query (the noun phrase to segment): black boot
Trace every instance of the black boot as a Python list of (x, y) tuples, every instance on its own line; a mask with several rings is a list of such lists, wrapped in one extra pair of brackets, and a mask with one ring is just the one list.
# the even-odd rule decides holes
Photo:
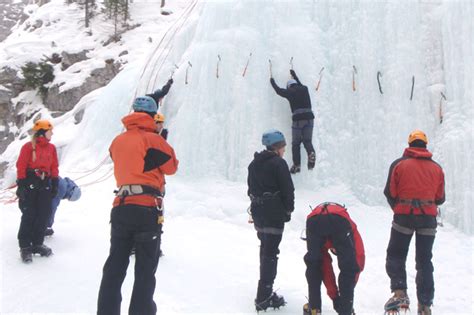
[(301, 167), (298, 165), (293, 165), (290, 169), (290, 173), (293, 174), (299, 173), (301, 171)]
[(315, 152), (311, 152), (308, 156), (308, 170), (312, 170), (315, 166), (316, 156)]
[(47, 227), (45, 231), (44, 236), (52, 236), (54, 234), (54, 230), (50, 227)]
[(32, 248), (31, 246), (30, 247), (20, 248), (21, 258), (24, 263), (31, 263), (32, 261)]
[(270, 296), (265, 299), (261, 301), (259, 301), (255, 300), (255, 303), (256, 311), (266, 311), (267, 307), (272, 307), (275, 309), (285, 305), (287, 303), (286, 302), (283, 296), (277, 295), (274, 291)]
[(43, 258), (43, 256), (47, 257), (53, 254), (51, 248), (47, 247), (47, 246), (43, 244), (41, 245), (34, 245), (32, 249), (33, 254), (40, 254)]

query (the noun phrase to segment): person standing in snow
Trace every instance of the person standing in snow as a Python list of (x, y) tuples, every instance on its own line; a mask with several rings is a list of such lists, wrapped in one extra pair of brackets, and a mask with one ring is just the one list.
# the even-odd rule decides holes
[(289, 101), (292, 114), (292, 149), (293, 165), (290, 170), (293, 175), (301, 171), (301, 160), (300, 147), (302, 142), (308, 155), (308, 169), (311, 170), (315, 167), (316, 155), (312, 142), (313, 129), (315, 116), (312, 111), (311, 101), (307, 86), (303, 85), (298, 78), (294, 70), (289, 70), (292, 77), (287, 83), (287, 88), (285, 89), (278, 87), (273, 77), (270, 78), (270, 82), (273, 88), (278, 95), (285, 98)]
[(408, 141), (409, 147), (405, 149), (403, 156), (392, 163), (390, 167), (387, 182), (384, 190), (384, 194), (394, 213), (389, 244), (387, 249), (386, 270), (391, 282), (391, 290), (394, 294), (385, 305), (386, 312), (398, 312), (402, 309), (408, 309), (410, 302), (407, 292), (406, 260), (411, 239), (415, 232), (416, 238), (416, 279), (418, 306), (418, 315), (430, 315), (434, 296), (434, 286), (432, 256), (432, 251), (437, 225), (437, 206), (445, 202), (445, 189), (444, 172), (439, 164), (432, 160), (432, 153), (427, 150), (428, 139), (425, 133), (419, 130), (414, 130), (409, 136)]
[(251, 214), (260, 244), (260, 275), (255, 302), (256, 311), (265, 310), (269, 307), (278, 308), (286, 304), (284, 298), (273, 292), (273, 284), (277, 274), (277, 265), (279, 250), (279, 245), (281, 241), (285, 222), (289, 222), (294, 208), (294, 187), (287, 163), (283, 158), (286, 142), (283, 134), (277, 130), (271, 130), (263, 133), (262, 142), (266, 149), (254, 154), (254, 159), (248, 167), (248, 195), (251, 200)]
[[(309, 293), (309, 302), (303, 306), (304, 314), (313, 315), (321, 315), (321, 281), (326, 286), (328, 295), (332, 299), (334, 310), (340, 315), (353, 315), (353, 305), (354, 289), (360, 273), (364, 268), (365, 260), (364, 246), (356, 225), (351, 219), (345, 207), (336, 203), (326, 202), (317, 206), (307, 217), (306, 225), (307, 245), (307, 254), (303, 257), (307, 267), (306, 274)], [(339, 287), (337, 286), (334, 272), (332, 266), (332, 261), (329, 251), (333, 252), (337, 257), (340, 273), (338, 279)]]
[(75, 182), (68, 177), (63, 178), (58, 176), (58, 191), (56, 195), (52, 200), (52, 210), (49, 219), (47, 227), (45, 231), (45, 236), (50, 236), (54, 234), (52, 227), (54, 223), (55, 214), (60, 203), (62, 199), (67, 199), (70, 201), (77, 201), (81, 196), (81, 189), (77, 186)]
[(168, 133), (168, 129), (164, 127), (165, 118), (164, 114), (160, 113), (158, 113), (154, 116), (154, 120), (156, 124), (157, 130), (156, 128), (156, 132), (160, 135), (166, 140), (167, 140)]
[(157, 89), (157, 90), (150, 94), (146, 94), (146, 96), (152, 97), (155, 101), (158, 106), (160, 106), (162, 100), (168, 93), (174, 81), (171, 77), (167, 82), (161, 89)]
[(18, 237), (22, 261), (26, 263), (32, 262), (32, 255), (37, 254), (48, 257), (52, 254), (52, 249), (43, 244), (44, 235), (51, 212), (52, 200), (56, 195), (58, 190), (58, 160), (55, 146), (50, 142), (53, 132), (53, 125), (47, 120), (39, 120), (34, 123), (32, 140), (24, 145), (21, 149), (16, 165), (17, 169), (17, 189), (16, 193), (19, 200), (19, 207), (22, 213), (21, 221), (18, 234)]
[(103, 268), (103, 275), (98, 296), (98, 315), (120, 314), (121, 296), (121, 287), (124, 280), (129, 262), (129, 256), (134, 245), (135, 247), (135, 279), (129, 309), (129, 314), (136, 315), (140, 314), (155, 315), (157, 310), (153, 297), (156, 283), (155, 274), (159, 259), (162, 226), (163, 222), (162, 195), (164, 187), (164, 175), (172, 175), (177, 171), (178, 163), (173, 149), (161, 136), (156, 133), (156, 126), (153, 118), (159, 108), (153, 97), (146, 96), (136, 98), (133, 104), (134, 112), (121, 119), (127, 131), (115, 137), (110, 147), (109, 151), (114, 164), (114, 173), (118, 188), (111, 212), (111, 242), (110, 252)]

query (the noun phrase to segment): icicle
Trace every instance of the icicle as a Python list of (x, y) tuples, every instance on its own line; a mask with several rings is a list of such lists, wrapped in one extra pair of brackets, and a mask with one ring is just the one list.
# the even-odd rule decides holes
[(216, 69), (216, 78), (219, 78), (219, 66), (221, 59), (220, 55), (218, 55), (218, 59)]
[(188, 65), (186, 69), (185, 80), (185, 84), (188, 84), (188, 74), (189, 68), (193, 67), (191, 66), (193, 65), (189, 62), (191, 61), (188, 61)]
[(289, 63), (290, 63), (291, 70), (295, 69), (293, 67), (293, 58), (292, 56)]
[(323, 67), (322, 67), (319, 73), (319, 77), (320, 75), (318, 82), (316, 86), (316, 91), (319, 91), (321, 81), (323, 74), (322, 74), (325, 68)]
[(379, 70), (377, 73), (377, 80), (379, 88), (380, 93), (383, 94), (383, 93), (380, 81), (380, 77), (382, 77), (382, 74)]
[(250, 53), (245, 67), (243, 71), (242, 75), (244, 78), (246, 73), (250, 60), (250, 59), (252, 55), (252, 53)]
[(414, 87), (415, 80), (415, 76), (412, 76), (412, 86), (411, 90), (410, 101), (411, 101), (413, 97)]
[(356, 69), (355, 65), (353, 65), (352, 81), (352, 87), (353, 91), (356, 91), (355, 76), (357, 73), (357, 67)]
[(443, 98), (446, 102), (447, 99), (444, 93), (442, 92), (440, 92), (441, 94), (439, 110), (439, 123), (441, 124), (443, 121), (443, 117), (442, 104)]

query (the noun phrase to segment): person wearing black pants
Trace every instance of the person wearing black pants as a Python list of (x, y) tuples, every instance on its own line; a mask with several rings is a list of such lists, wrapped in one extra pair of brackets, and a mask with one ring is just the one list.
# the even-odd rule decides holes
[(282, 237), (285, 222), (289, 222), (294, 208), (294, 187), (286, 161), (282, 158), (285, 151), (286, 142), (282, 133), (276, 130), (271, 130), (263, 133), (262, 142), (267, 149), (254, 154), (254, 159), (248, 167), (248, 192), (251, 202), (251, 214), (260, 244), (259, 260), (260, 264), (260, 278), (258, 282), (257, 294), (255, 300), (255, 306), (257, 311), (265, 310), (269, 307), (278, 308), (286, 304), (284, 298), (273, 291), (273, 284), (277, 274), (279, 247)]
[(21, 149), (16, 165), (17, 167), (17, 189), (16, 194), (19, 201), (19, 207), (22, 213), (21, 221), (18, 233), (18, 238), (20, 249), (20, 254), (23, 262), (28, 263), (33, 262), (33, 254), (39, 254), (47, 257), (52, 254), (52, 249), (43, 244), (44, 240), (44, 235), (50, 215), (52, 211), (52, 200), (56, 195), (58, 191), (58, 162), (56, 148), (50, 141), (53, 134), (53, 127), (49, 120), (37, 120), (34, 124), (33, 129), (34, 133), (30, 142), (25, 143)]
[[(351, 315), (353, 310), (354, 288), (358, 279), (358, 275), (363, 269), (365, 257), (362, 240), (356, 228), (356, 226), (350, 218), (344, 206), (334, 203), (323, 203), (315, 208), (308, 217), (306, 222), (307, 252), (304, 258), (307, 267), (306, 274), (309, 296), (309, 305), (305, 305), (304, 312), (311, 315), (321, 314), (321, 284), (324, 279), (326, 285), (335, 286), (335, 290), (338, 291), (337, 297), (333, 300), (335, 309), (339, 315)], [(333, 273), (332, 267), (328, 270), (323, 270), (323, 261), (328, 254), (321, 249), (329, 242), (329, 246), (337, 255), (338, 265), (340, 272), (338, 279), (338, 286), (328, 283), (325, 279), (329, 273)], [(332, 264), (324, 264), (328, 267)]]
[(307, 87), (301, 83), (294, 70), (290, 70), (290, 75), (293, 77), (287, 83), (287, 88), (285, 89), (279, 87), (272, 76), (270, 82), (273, 88), (278, 95), (285, 98), (289, 101), (292, 114), (292, 149), (293, 165), (289, 171), (293, 174), (300, 172), (301, 168), (301, 160), (300, 147), (302, 142), (308, 155), (308, 169), (311, 170), (315, 167), (316, 155), (312, 142), (312, 137), (315, 117), (311, 107), (312, 107), (309, 92)]
[(129, 308), (129, 314), (156, 314), (156, 305), (153, 299), (156, 281), (154, 275), (158, 267), (162, 225), (158, 223), (159, 214), (156, 208), (133, 205), (114, 206), (111, 215), (111, 244), (109, 256), (103, 268), (103, 276), (100, 288), (98, 302), (98, 314), (120, 314), (121, 286), (124, 280), (129, 263), (129, 257), (132, 247), (135, 246), (135, 279), (133, 291)]
[(386, 303), (384, 307), (386, 312), (398, 312), (402, 309), (408, 309), (411, 302), (407, 293), (406, 268), (406, 260), (412, 236), (416, 232), (416, 284), (419, 315), (430, 315), (434, 297), (434, 282), (432, 258), (432, 251), (435, 238), (437, 224), (436, 220), (437, 212), (437, 206), (443, 204), (445, 200), (444, 179), (444, 173), (441, 166), (432, 159), (432, 153), (427, 150), (428, 138), (422, 130), (415, 130), (408, 136), (408, 143), (409, 147), (404, 150), (403, 156), (392, 163), (389, 170), (387, 181), (384, 191), (385, 196), (394, 213), (389, 244), (387, 249), (386, 264), (386, 270), (389, 277), (393, 294)]

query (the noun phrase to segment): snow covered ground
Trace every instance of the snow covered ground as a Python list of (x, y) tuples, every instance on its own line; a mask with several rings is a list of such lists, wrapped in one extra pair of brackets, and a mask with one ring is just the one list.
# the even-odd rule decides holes
[[(21, 214), (15, 204), (2, 205), (1, 222), (1, 314), (94, 314), (102, 267), (109, 249), (109, 214), (115, 186), (107, 153), (108, 144), (121, 130), (120, 118), (128, 112), (133, 97), (160, 87), (174, 70), (175, 83), (162, 108), (180, 164), (178, 175), (167, 178), (166, 217), (163, 239), (164, 256), (158, 267), (156, 297), (159, 314), (254, 314), (253, 304), (258, 278), (258, 243), (253, 226), (247, 223), (246, 168), (254, 152), (261, 149), (260, 137), (265, 128), (278, 128), (290, 137), (290, 112), (286, 101), (275, 95), (269, 84), (268, 58), (272, 60), (274, 77), (281, 87), (287, 82), (290, 57), (301, 80), (309, 86), (317, 118), (314, 138), (318, 159), (315, 171), (309, 174), (306, 170), (294, 178), (296, 189), (296, 210), (284, 233), (275, 288), (287, 299), (288, 305), (275, 314), (300, 314), (307, 295), (303, 258), (306, 244), (299, 239), (310, 207), (324, 201), (345, 203), (358, 226), (366, 247), (366, 267), (356, 288), (355, 307), (357, 314), (381, 314), (390, 290), (384, 266), (391, 221), (391, 211), (385, 203), (382, 192), (390, 162), (401, 155), (408, 133), (415, 127), (425, 129), (430, 139), (430, 147), (448, 172), (447, 206), (468, 231), (471, 227), (472, 183), (472, 108), (472, 93), (459, 91), (452, 94), (443, 125), (438, 124), (438, 110), (431, 101), (433, 86), (445, 88), (437, 58), (426, 58), (423, 53), (431, 36), (420, 20), (428, 11), (431, 18), (445, 9), (449, 17), (442, 28), (454, 48), (456, 35), (465, 40), (461, 50), (447, 50), (460, 57), (446, 65), (451, 81), (447, 84), (453, 91), (463, 84), (466, 92), (473, 75), (459, 76), (471, 50), (469, 23), (456, 18), (472, 13), (472, 6), (461, 1), (450, 5), (434, 4), (432, 10), (426, 11), (416, 1), (398, 2), (268, 1), (203, 1), (194, 6), (194, 1), (167, 1), (175, 13), (168, 17), (158, 16), (157, 1), (134, 0), (131, 15), (143, 26), (126, 34), (123, 47), (96, 49), (96, 57), (105, 58), (124, 49), (129, 49), (124, 69), (109, 85), (84, 97), (71, 112), (53, 120), (55, 126), (53, 140), (60, 150), (61, 175), (77, 179), (83, 190), (83, 197), (76, 203), (62, 202), (56, 218), (55, 235), (45, 241), (56, 254), (49, 258), (35, 257), (33, 264), (26, 266), (20, 262), (16, 236)], [(439, 229), (434, 250), (436, 292), (434, 314), (474, 314), (474, 239), (445, 222), (445, 227)], [(0, 46), (2, 61), (12, 63), (27, 59), (27, 42), (15, 41), (18, 31)], [(416, 305), (413, 247), (408, 260), (409, 295)], [(62, 17), (56, 12), (64, 1), (54, 0), (38, 9), (42, 16)], [(134, 269), (129, 269), (129, 275), (124, 284), (122, 312), (127, 313)], [(14, 162), (24, 140), (12, 143), (1, 159)], [(94, 47), (94, 39), (101, 41), (100, 23), (90, 41), (69, 42), (80, 50), (82, 44)], [(86, 108), (82, 123), (74, 124), (73, 113)], [(383, 95), (379, 94), (376, 78), (377, 70), (382, 72)], [(326, 297), (323, 301), (323, 314), (335, 314)], [(321, 67), (325, 67), (319, 92), (314, 91)], [(412, 74), (416, 76), (413, 102), (409, 101)], [(447, 27), (456, 23), (463, 25), (458, 34), (451, 33)], [(6, 175), (4, 183), (13, 182), (15, 176), (13, 167)], [(352, 89), (352, 65), (357, 68), (355, 93)], [(215, 75), (218, 54), (222, 57), (219, 79)], [(80, 19), (78, 13), (68, 9), (68, 20)], [(55, 22), (71, 32), (71, 25), (60, 19)], [(460, 134), (463, 145), (459, 151), (453, 150)], [(245, 78), (241, 75), (251, 52), (251, 56)], [(14, 59), (16, 52), (23, 52), (22, 58)], [(429, 48), (436, 54), (440, 45)], [(285, 158), (291, 163), (289, 147)], [(449, 200), (454, 195), (461, 199)]]

